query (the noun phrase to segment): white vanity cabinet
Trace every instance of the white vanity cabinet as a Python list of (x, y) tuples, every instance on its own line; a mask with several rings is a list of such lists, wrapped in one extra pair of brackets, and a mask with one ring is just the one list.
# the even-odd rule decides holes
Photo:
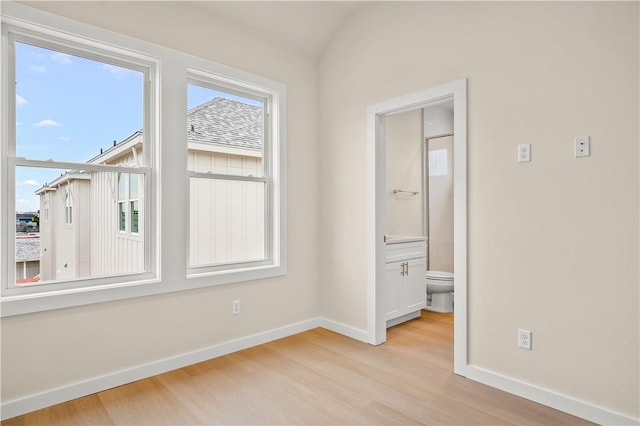
[(387, 241), (386, 248), (386, 276), (381, 297), (383, 311), (388, 326), (394, 325), (403, 321), (419, 316), (420, 310), (426, 306), (426, 282), (425, 278), (426, 264), (426, 240), (422, 238), (417, 240), (405, 240)]

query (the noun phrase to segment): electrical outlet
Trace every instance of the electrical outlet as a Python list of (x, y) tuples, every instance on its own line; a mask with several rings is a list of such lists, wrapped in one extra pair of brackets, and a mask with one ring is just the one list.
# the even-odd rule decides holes
[(522, 329), (518, 329), (518, 346), (525, 349), (531, 350), (531, 331)]
[(519, 144), (518, 147), (518, 162), (530, 162), (531, 160), (531, 144)]
[(232, 303), (232, 314), (234, 315), (238, 315), (240, 312), (240, 301), (238, 300), (234, 300)]
[(575, 138), (574, 143), (574, 154), (576, 158), (582, 157), (586, 157), (590, 156), (590, 136), (584, 136)]

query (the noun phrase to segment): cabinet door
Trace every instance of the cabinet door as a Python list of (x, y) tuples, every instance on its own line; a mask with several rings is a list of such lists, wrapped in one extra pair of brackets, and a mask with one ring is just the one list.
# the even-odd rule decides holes
[(382, 286), (382, 291), (380, 295), (381, 299), (382, 310), (385, 320), (393, 319), (401, 315), (400, 310), (400, 285), (401, 279), (405, 277), (401, 275), (403, 262), (392, 262), (386, 264), (386, 275), (385, 280)]
[(414, 312), (426, 307), (426, 279), (425, 275), (426, 267), (425, 257), (408, 260), (408, 273), (403, 276), (400, 285), (399, 297), (400, 297), (399, 303), (401, 314)]

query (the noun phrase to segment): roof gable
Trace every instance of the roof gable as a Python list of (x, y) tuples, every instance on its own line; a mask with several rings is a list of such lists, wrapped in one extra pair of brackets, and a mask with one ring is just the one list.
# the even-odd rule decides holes
[(261, 149), (262, 145), (263, 118), (262, 113), (262, 108), (241, 102), (218, 97), (188, 110), (188, 141), (195, 142), (217, 144), (244, 148)]

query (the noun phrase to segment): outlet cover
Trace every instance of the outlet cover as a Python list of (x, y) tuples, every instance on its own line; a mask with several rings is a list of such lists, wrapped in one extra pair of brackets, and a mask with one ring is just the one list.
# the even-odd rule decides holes
[(519, 144), (518, 147), (518, 162), (530, 162), (531, 160), (531, 144)]
[(522, 329), (518, 329), (518, 346), (525, 349), (531, 350), (531, 331)]

